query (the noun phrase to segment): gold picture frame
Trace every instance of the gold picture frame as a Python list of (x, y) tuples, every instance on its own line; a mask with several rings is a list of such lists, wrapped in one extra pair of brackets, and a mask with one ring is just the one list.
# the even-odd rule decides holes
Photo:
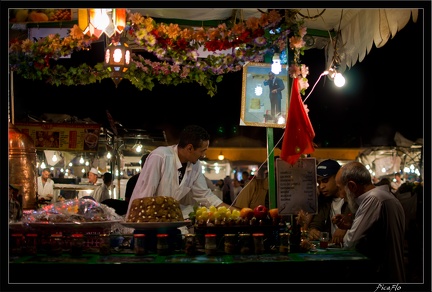
[[(269, 92), (269, 86), (265, 86), (264, 83), (268, 78), (268, 74), (271, 70), (271, 64), (267, 63), (261, 63), (249, 62), (243, 66), (242, 87), (242, 93), (240, 125), (249, 126), (255, 126), (277, 128), (285, 128), (286, 124), (286, 119), (288, 111), (289, 101), (289, 78), (287, 70), (287, 65), (281, 65), (282, 69), (280, 73), (275, 75), (276, 77), (282, 79), (285, 88), (281, 92), (282, 96), (281, 101), (281, 112), (271, 117), (271, 110)], [(259, 94), (260, 86), (263, 92)]]

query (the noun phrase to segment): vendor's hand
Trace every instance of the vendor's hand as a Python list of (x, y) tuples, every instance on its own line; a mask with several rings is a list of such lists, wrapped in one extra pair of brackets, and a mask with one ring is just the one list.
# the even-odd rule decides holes
[(339, 245), (343, 244), (343, 239), (347, 231), (348, 230), (338, 229), (340, 228), (336, 229), (332, 236), (332, 243)]
[(319, 240), (321, 232), (318, 230), (314, 228), (313, 228), (309, 230), (308, 235), (310, 240)]
[(275, 89), (271, 91), (273, 92), (271, 93), (277, 93), (277, 90)]
[(336, 214), (332, 219), (332, 223), (336, 225), (339, 228), (345, 230), (350, 229), (352, 224), (352, 214), (345, 215), (341, 214)]

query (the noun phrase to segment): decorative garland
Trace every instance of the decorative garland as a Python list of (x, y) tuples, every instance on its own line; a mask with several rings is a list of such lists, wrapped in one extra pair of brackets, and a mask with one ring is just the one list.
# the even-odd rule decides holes
[[(122, 77), (128, 80), (140, 90), (147, 89), (151, 91), (157, 81), (160, 84), (173, 85), (196, 82), (207, 89), (211, 97), (217, 92), (216, 83), (220, 82), (224, 74), (241, 70), (246, 62), (262, 62), (266, 53), (272, 54), (286, 49), (286, 40), (289, 39), (289, 49), (293, 51), (293, 59), (289, 67), (289, 73), (292, 78), (300, 77), (300, 87), (302, 95), (309, 86), (307, 81), (308, 67), (301, 63), (300, 56), (304, 54), (306, 29), (303, 25), (303, 20), (296, 20), (296, 10), (274, 10), (261, 14), (260, 18), (252, 17), (234, 24), (229, 28), (224, 23), (212, 28), (181, 28), (176, 24), (157, 23), (150, 17), (145, 17), (138, 13), (128, 13), (128, 25), (125, 32), (141, 47), (156, 56), (161, 62), (154, 62), (134, 53), (129, 70)], [(25, 78), (33, 80), (43, 80), (52, 85), (87, 85), (111, 77), (101, 62), (92, 67), (86, 64), (67, 68), (58, 63), (59, 58), (80, 50), (88, 50), (95, 39), (84, 34), (78, 26), (74, 25), (70, 30), (68, 36), (62, 38), (56, 33), (35, 41), (28, 39), (21, 41), (12, 41), (9, 48), (10, 69)], [(197, 51), (201, 47), (213, 53), (205, 58), (199, 58)], [(231, 54), (217, 54), (216, 51), (232, 49)]]

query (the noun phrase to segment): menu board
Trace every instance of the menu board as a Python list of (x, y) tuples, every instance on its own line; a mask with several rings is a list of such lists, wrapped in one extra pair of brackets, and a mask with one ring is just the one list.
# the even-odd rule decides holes
[(46, 22), (56, 22), (69, 21), (73, 19), (73, 14), (72, 9), (52, 9), (54, 8), (46, 9), (9, 9), (9, 23), (29, 23), (33, 22), (37, 23)]
[(100, 131), (100, 124), (83, 124), (61, 123), (16, 123), (15, 126), (22, 132), (28, 135), (33, 139), (36, 149), (51, 150), (65, 150), (91, 152), (96, 152), (98, 148), (99, 135)]
[(316, 158), (302, 158), (297, 161), (296, 164), (292, 165), (279, 158), (276, 161), (276, 170), (277, 192), (278, 207), (280, 215), (296, 215), (301, 210), (310, 213), (316, 214), (318, 209), (316, 170)]

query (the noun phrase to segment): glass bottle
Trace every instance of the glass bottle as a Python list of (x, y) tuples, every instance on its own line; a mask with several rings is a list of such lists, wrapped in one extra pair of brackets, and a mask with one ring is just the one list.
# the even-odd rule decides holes
[(197, 249), (196, 248), (196, 239), (195, 234), (186, 234), (185, 237), (185, 248), (184, 248), (186, 255), (195, 255)]
[(36, 255), (37, 253), (37, 237), (38, 235), (34, 233), (30, 233), (26, 235), (25, 249), (25, 253), (28, 255)]
[(59, 233), (55, 233), (50, 235), (50, 241), (49, 245), (50, 247), (48, 251), (48, 255), (53, 256), (59, 256), (62, 254), (63, 250), (63, 235)]
[(264, 234), (262, 233), (253, 233), (252, 236), (253, 236), (254, 244), (254, 248), (255, 254), (263, 254), (265, 250), (264, 245)]
[(290, 240), (290, 252), (291, 252), (295, 253), (300, 252), (301, 234), (301, 229), (300, 225), (295, 222), (292, 225), (290, 237), (289, 242)]
[(157, 254), (160, 255), (168, 255), (169, 253), (169, 247), (168, 238), (168, 234), (163, 233), (159, 233), (158, 235), (157, 233)]
[(70, 248), (70, 252), (71, 256), (76, 257), (78, 257), (82, 255), (83, 254), (84, 240), (84, 235), (81, 233), (75, 233), (71, 235)]
[(23, 251), (22, 249), (24, 241), (24, 237), (22, 233), (15, 233), (11, 234), (11, 240), (10, 249), (11, 255), (15, 256), (22, 255)]
[(145, 246), (145, 234), (134, 234), (134, 249), (135, 255), (143, 255), (146, 253)]
[(286, 254), (290, 252), (290, 233), (280, 233), (279, 236), (280, 240), (279, 251), (281, 254)]
[(236, 234), (225, 234), (224, 237), (225, 237), (224, 242), (224, 252), (227, 254), (234, 254), (236, 249)]
[(103, 233), (99, 235), (99, 254), (102, 255), (109, 255), (111, 252), (110, 238), (109, 234)]
[(205, 234), (205, 251), (206, 255), (215, 255), (217, 252), (217, 247), (216, 234)]
[(242, 233), (244, 234), (239, 234), (239, 242), (240, 254), (247, 255), (245, 254), (250, 254), (252, 253), (254, 249), (251, 234), (247, 233)]

